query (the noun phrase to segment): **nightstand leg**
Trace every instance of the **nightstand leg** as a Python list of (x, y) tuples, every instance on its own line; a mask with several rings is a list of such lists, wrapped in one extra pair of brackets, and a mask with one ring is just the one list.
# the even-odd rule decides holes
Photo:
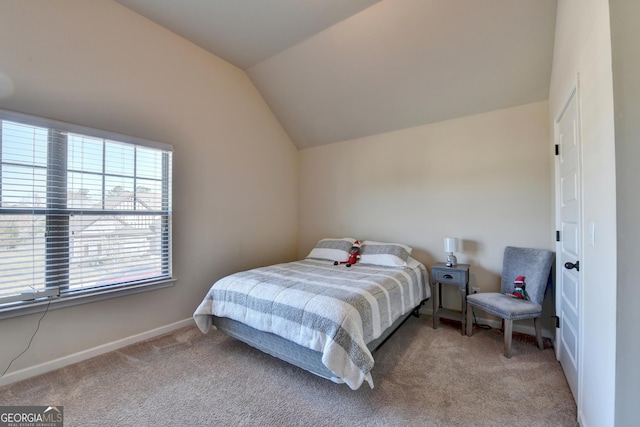
[(461, 297), (461, 311), (462, 309), (461, 318), (461, 334), (464, 336), (466, 333), (466, 308), (467, 310), (466, 303), (466, 286), (462, 286), (460, 287)]
[(431, 290), (432, 296), (431, 294), (432, 302), (432, 315), (433, 329), (437, 329), (437, 310), (438, 304), (437, 299), (438, 295), (436, 292), (436, 288), (435, 283), (431, 282)]
[(466, 328), (467, 336), (472, 336), (473, 334), (473, 307), (467, 307), (467, 311)]

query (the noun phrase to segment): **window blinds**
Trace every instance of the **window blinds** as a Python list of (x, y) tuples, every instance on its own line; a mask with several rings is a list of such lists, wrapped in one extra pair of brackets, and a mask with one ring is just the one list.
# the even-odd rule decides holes
[(91, 291), (108, 287), (122, 287), (171, 277), (171, 186), (172, 154), (171, 146), (0, 110), (0, 304), (48, 296)]

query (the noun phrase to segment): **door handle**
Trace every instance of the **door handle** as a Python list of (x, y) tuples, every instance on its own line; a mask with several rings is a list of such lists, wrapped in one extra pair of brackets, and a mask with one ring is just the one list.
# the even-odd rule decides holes
[(575, 271), (580, 271), (579, 268), (579, 261), (574, 262), (576, 263), (566, 262), (564, 265), (565, 268), (570, 270), (575, 268), (577, 270)]

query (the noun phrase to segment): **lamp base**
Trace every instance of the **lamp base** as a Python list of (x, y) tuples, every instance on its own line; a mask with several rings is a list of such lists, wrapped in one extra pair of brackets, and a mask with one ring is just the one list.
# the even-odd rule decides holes
[(453, 253), (449, 253), (448, 257), (447, 255), (447, 260), (445, 264), (446, 267), (453, 267), (457, 265), (457, 259)]

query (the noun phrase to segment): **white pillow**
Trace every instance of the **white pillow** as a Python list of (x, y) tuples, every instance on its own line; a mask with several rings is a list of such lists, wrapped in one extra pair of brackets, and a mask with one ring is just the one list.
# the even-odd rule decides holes
[(350, 254), (350, 250), (356, 240), (352, 238), (341, 238), (337, 239), (331, 238), (325, 238), (318, 241), (315, 247), (311, 251), (307, 257), (308, 258), (320, 259), (334, 261), (343, 261), (347, 260)]
[(364, 241), (362, 244), (359, 263), (395, 267), (406, 267), (409, 258), (412, 252), (412, 248), (403, 244), (395, 243), (390, 243), (370, 241)]

